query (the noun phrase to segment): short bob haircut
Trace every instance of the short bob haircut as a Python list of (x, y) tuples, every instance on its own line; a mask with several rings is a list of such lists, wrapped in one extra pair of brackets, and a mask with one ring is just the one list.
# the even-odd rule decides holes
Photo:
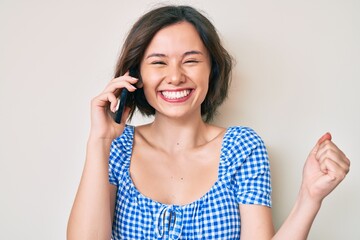
[[(137, 77), (141, 82), (140, 69), (140, 64), (147, 48), (155, 34), (160, 30), (166, 27), (183, 21), (191, 23), (197, 31), (210, 56), (211, 68), (209, 79), (209, 86), (207, 94), (201, 106), (201, 114), (204, 121), (209, 122), (214, 117), (217, 107), (224, 101), (227, 96), (231, 77), (232, 59), (228, 52), (224, 49), (214, 26), (205, 16), (195, 9), (189, 6), (171, 6), (163, 6), (150, 11), (144, 15), (134, 24), (125, 41), (115, 69), (115, 78), (124, 74), (130, 69), (132, 69), (133, 77)], [(130, 109), (130, 119), (131, 119), (137, 107), (142, 115), (150, 116), (155, 114), (155, 110), (148, 102), (145, 97), (143, 89), (140, 88), (134, 92), (129, 94), (126, 104)]]

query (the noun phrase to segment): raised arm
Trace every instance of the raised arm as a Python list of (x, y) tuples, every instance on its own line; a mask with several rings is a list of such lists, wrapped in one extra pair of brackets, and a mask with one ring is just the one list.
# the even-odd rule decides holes
[(268, 239), (285, 240), (306, 240), (313, 222), (321, 206), (323, 200), (345, 177), (349, 171), (350, 161), (340, 149), (332, 142), (330, 133), (327, 133), (321, 137), (310, 153), (306, 161), (303, 171), (303, 178), (300, 190), (294, 206), (291, 212), (275, 235), (273, 229), (271, 215), (271, 210), (267, 207), (255, 205), (240, 205), (240, 211), (242, 224), (241, 235), (241, 240), (259, 239), (270, 240)]
[(290, 214), (273, 239), (291, 239), (295, 240), (300, 239), (306, 239), (314, 219), (320, 208), (323, 200), (329, 193), (333, 191), (336, 187), (345, 177), (349, 171), (350, 165), (350, 161), (340, 149), (332, 142), (331, 134), (327, 133), (321, 137), (310, 153), (304, 166), (302, 183), (297, 200)]
[[(127, 75), (112, 80), (101, 94), (93, 99), (91, 103), (91, 127), (90, 134), (87, 145), (86, 158), (84, 169), (68, 223), (67, 236), (69, 240), (77, 239), (75, 240), (107, 239), (111, 239), (111, 229), (115, 203), (116, 191), (116, 186), (109, 184), (108, 163), (110, 147), (113, 139), (121, 135), (124, 129), (124, 124), (116, 124), (108, 112), (109, 107), (114, 112), (118, 101), (115, 92), (125, 87), (130, 91), (135, 91), (135, 87), (131, 86), (138, 80)], [(122, 123), (126, 120), (129, 113), (129, 109), (125, 110)]]

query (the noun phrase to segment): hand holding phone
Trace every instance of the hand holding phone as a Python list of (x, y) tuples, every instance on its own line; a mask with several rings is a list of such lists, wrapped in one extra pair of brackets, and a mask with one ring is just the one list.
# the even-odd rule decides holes
[[(126, 103), (126, 101), (128, 97), (129, 92), (128, 91), (126, 88), (123, 88), (121, 91), (121, 93), (118, 99), (119, 99), (118, 110), (115, 112), (114, 117), (114, 121), (119, 124), (121, 123), (122, 116), (125, 109)], [(134, 69), (130, 68), (129, 71), (129, 75), (134, 77), (135, 74)]]

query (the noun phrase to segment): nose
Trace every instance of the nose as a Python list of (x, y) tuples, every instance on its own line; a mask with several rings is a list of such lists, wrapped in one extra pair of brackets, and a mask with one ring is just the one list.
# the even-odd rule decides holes
[(177, 64), (171, 64), (173, 65), (169, 65), (168, 69), (167, 78), (166, 76), (166, 81), (168, 84), (177, 85), (178, 85), (184, 82), (185, 80), (185, 76), (182, 67)]

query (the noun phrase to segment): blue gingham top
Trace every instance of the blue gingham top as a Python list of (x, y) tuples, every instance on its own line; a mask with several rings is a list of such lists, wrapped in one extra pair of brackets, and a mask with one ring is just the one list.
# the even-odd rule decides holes
[(109, 165), (109, 181), (118, 187), (112, 233), (112, 239), (172, 239), (223, 239), (240, 239), (240, 221), (239, 204), (255, 204), (271, 206), (271, 196), (270, 170), (267, 152), (263, 142), (260, 138), (252, 129), (245, 127), (231, 127), (226, 130), (222, 143), (218, 173), (218, 179), (208, 192), (198, 200), (186, 205), (167, 205), (153, 200), (141, 194), (136, 188), (130, 177), (129, 169), (132, 152), (134, 132), (134, 126), (127, 126), (122, 135), (113, 141), (110, 152)]

